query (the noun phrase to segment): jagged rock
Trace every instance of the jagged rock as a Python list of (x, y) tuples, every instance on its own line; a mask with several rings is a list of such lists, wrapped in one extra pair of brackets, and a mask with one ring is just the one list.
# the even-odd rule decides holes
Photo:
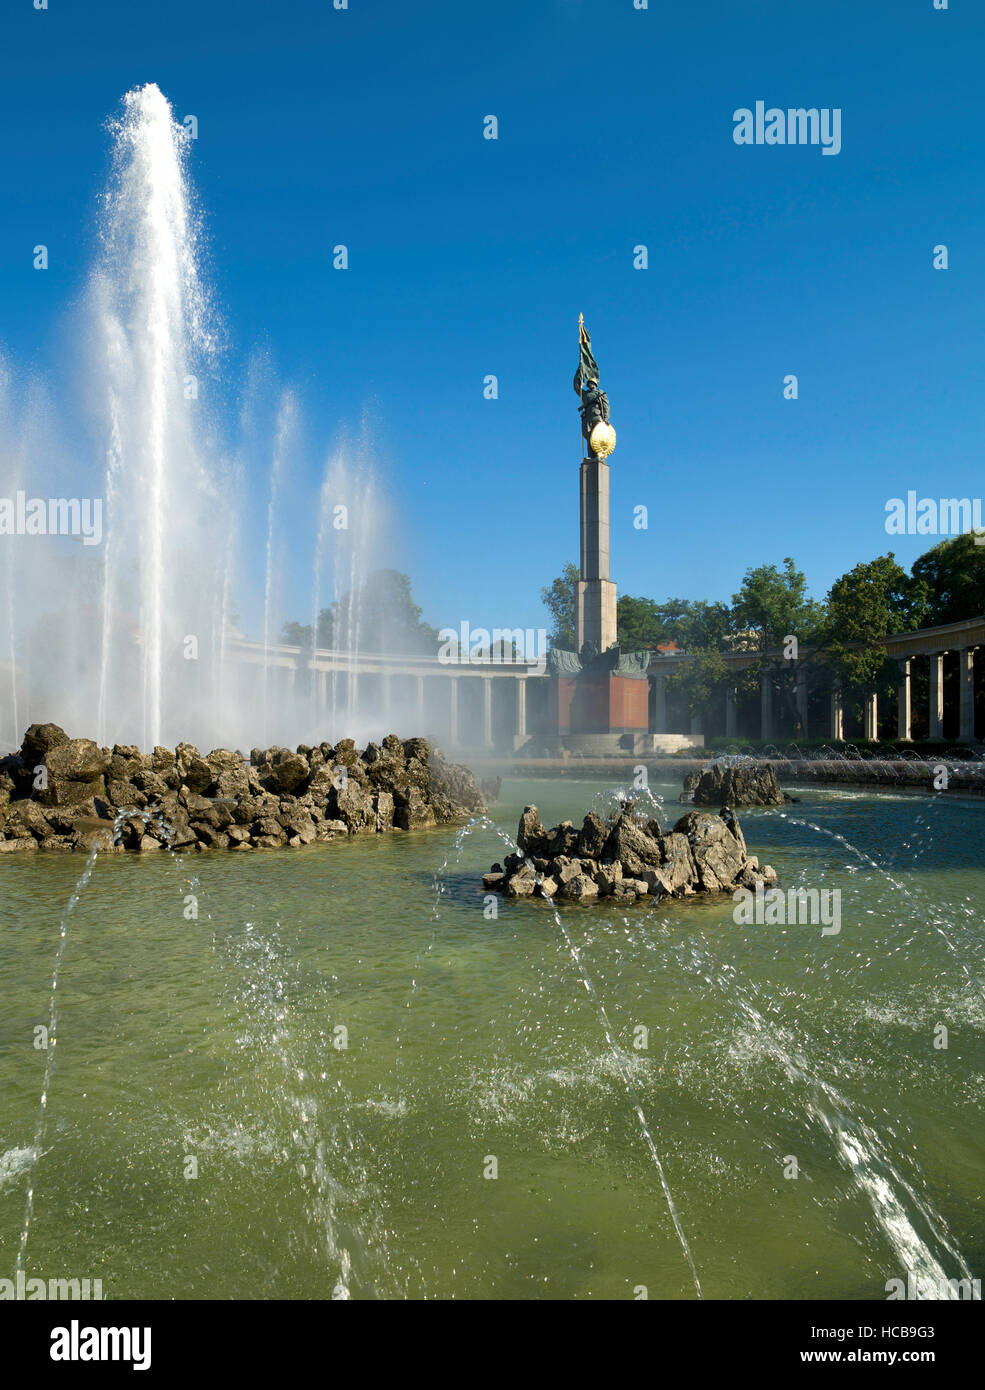
[(101, 749), (90, 739), (67, 739), (48, 748), (43, 761), (47, 785), (36, 791), (37, 800), (46, 805), (63, 806), (81, 802), (96, 794), (105, 794), (104, 774), (109, 768), (112, 756), (108, 749)]
[[(682, 897), (701, 892), (734, 891), (735, 886), (776, 881), (775, 871), (747, 853), (744, 837), (734, 812), (724, 808), (718, 816), (693, 811), (680, 819), (672, 831), (664, 831), (654, 818), (641, 823), (628, 804), (608, 823), (592, 811), (586, 816), (580, 833), (573, 834), (570, 821), (546, 831), (534, 806), (524, 808), (517, 834), (518, 851), (509, 855), (483, 878), (483, 885), (512, 897), (541, 896), (585, 903), (602, 898), (621, 905), (647, 898)], [(529, 849), (565, 845), (567, 852), (554, 853), (549, 861), (529, 854)]]
[(435, 823), (434, 813), (428, 804), (421, 789), (416, 786), (410, 786), (405, 793), (399, 793), (395, 796), (394, 825), (402, 830), (410, 830), (430, 826)]
[(696, 880), (697, 873), (687, 835), (675, 831), (663, 836), (661, 843), (661, 868), (670, 884), (670, 891), (675, 893)]
[(134, 774), (133, 784), (149, 801), (159, 801), (166, 796), (169, 790), (169, 785), (165, 778), (155, 771), (142, 769)]
[(518, 848), (527, 854), (536, 855), (546, 846), (548, 836), (546, 829), (541, 822), (536, 806), (531, 805), (524, 808), (520, 819), (517, 837)]
[(590, 859), (600, 859), (608, 836), (608, 828), (602, 817), (592, 810), (585, 817), (578, 839), (578, 853)]
[(545, 854), (549, 857), (567, 857), (575, 855), (578, 849), (579, 832), (574, 829), (571, 821), (564, 821), (546, 833), (545, 844)]
[(564, 899), (583, 903), (595, 900), (599, 897), (599, 890), (593, 878), (580, 871), (560, 884), (558, 888), (558, 896)]
[(176, 765), (181, 784), (193, 792), (203, 794), (208, 791), (215, 779), (213, 771), (194, 745), (187, 743), (180, 743), (176, 749)]
[(675, 832), (686, 836), (698, 871), (699, 884), (706, 891), (722, 891), (734, 884), (745, 866), (747, 857), (744, 850), (721, 817), (706, 813), (690, 812), (679, 820), (674, 828)]
[[(257, 769), (262, 783), (271, 790), (281, 794), (294, 792), (306, 785), (310, 774), (310, 766), (305, 755), (286, 749), (275, 749), (269, 759)], [(247, 773), (244, 767), (243, 772), (245, 778)]]
[(144, 807), (147, 803), (147, 797), (134, 784), (124, 780), (109, 780), (106, 784), (106, 793), (107, 799), (112, 806), (121, 809), (127, 807)]
[(333, 818), (343, 821), (352, 834), (372, 827), (370, 822), (374, 820), (374, 810), (372, 796), (350, 778), (342, 789), (334, 789), (328, 800), (328, 810)]
[(176, 754), (174, 750), (160, 746), (155, 746), (152, 757), (151, 769), (165, 784), (170, 790), (177, 790), (181, 784), (181, 779), (177, 765)]
[(658, 868), (662, 861), (661, 844), (633, 819), (630, 811), (624, 811), (617, 818), (607, 836), (601, 857), (605, 860), (614, 861), (618, 860), (622, 865), (624, 876), (642, 878), (647, 869)]
[(348, 834), (348, 829), (344, 822), (336, 820), (329, 819), (323, 821), (318, 827), (317, 838), (320, 840), (330, 841)]
[(283, 827), (289, 838), (289, 842), (296, 841), (298, 845), (308, 844), (315, 840), (317, 833), (316, 827), (310, 816), (305, 811), (298, 811), (284, 821)]
[(621, 867), (614, 864), (602, 864), (597, 867), (593, 876), (600, 895), (604, 896), (612, 894), (616, 891), (617, 885), (623, 881)]
[(222, 769), (218, 774), (215, 781), (215, 795), (227, 800), (231, 800), (250, 795), (251, 791), (247, 769), (245, 764), (241, 763), (237, 766), (230, 766)]
[(342, 739), (335, 747), (333, 751), (333, 760), (336, 766), (343, 766), (349, 769), (355, 769), (360, 760), (354, 741), (350, 739)]
[(524, 862), (518, 870), (507, 878), (505, 888), (506, 895), (512, 897), (523, 897), (532, 896), (537, 886), (537, 878), (530, 863)]
[(794, 800), (779, 788), (774, 764), (755, 762), (750, 760), (732, 764), (714, 763), (701, 775), (693, 789), (693, 800), (696, 805), (741, 807), (779, 805), (788, 803)]
[[(481, 813), (485, 807), (483, 797), (471, 771), (465, 767), (449, 763), (438, 750), (433, 750), (430, 760), (430, 795), (439, 820), (449, 820), (449, 808), (461, 808), (474, 813)], [(413, 781), (408, 765), (408, 781)]]
[(45, 839), (53, 833), (39, 803), (25, 798), (11, 801), (9, 805), (7, 824), (5, 832), (8, 838), (22, 840), (29, 837), (33, 840)]
[[(160, 812), (172, 827), (174, 847), (203, 849), (298, 846), (361, 832), (381, 833), (451, 822), (485, 809), (472, 772), (449, 762), (422, 739), (399, 740), (393, 733), (359, 753), (352, 740), (286, 749), (252, 750), (249, 762), (238, 751), (219, 748), (203, 757), (192, 743), (179, 743), (174, 750), (159, 745), (148, 755), (132, 744), (100, 749), (88, 739), (72, 739), (57, 725), (31, 725), (20, 752), (0, 759), (0, 844), (5, 852), (41, 845), (56, 850), (88, 847), (112, 831), (114, 818), (122, 808)], [(161, 847), (165, 836), (154, 819), (147, 823), (136, 813), (121, 826), (119, 847), (144, 853)], [(35, 767), (43, 761), (48, 787), (34, 788)]]
[(227, 834), (204, 822), (196, 821), (191, 823), (190, 828), (199, 842), (212, 849), (227, 848), (230, 842)]
[(52, 749), (69, 741), (68, 734), (59, 726), (52, 723), (32, 724), (26, 731), (20, 751), (20, 756), (25, 767), (33, 770), (36, 766), (47, 763), (47, 756)]

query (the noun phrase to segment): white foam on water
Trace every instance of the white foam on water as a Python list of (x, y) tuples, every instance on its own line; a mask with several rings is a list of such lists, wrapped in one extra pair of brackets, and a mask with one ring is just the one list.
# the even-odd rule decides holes
[(27, 1147), (9, 1149), (0, 1155), (0, 1193), (34, 1165), (36, 1152), (33, 1148)]

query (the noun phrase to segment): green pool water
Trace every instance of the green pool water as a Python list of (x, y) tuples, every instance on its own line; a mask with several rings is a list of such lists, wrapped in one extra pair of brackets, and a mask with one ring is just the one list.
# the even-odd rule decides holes
[[(982, 1188), (985, 1094), (985, 806), (969, 801), (810, 790), (797, 806), (742, 815), (750, 850), (775, 866), (784, 885), (841, 890), (841, 933), (824, 937), (817, 926), (736, 926), (730, 898), (621, 909), (562, 907), (562, 930), (545, 903), (496, 901), (492, 918), (478, 878), (507, 848), (489, 827), (374, 837), (294, 851), (100, 857), (69, 921), (58, 987), (58, 1042), (39, 1157), (31, 1154), (47, 1054), (34, 1046), (36, 1026), (46, 1024), (59, 925), (84, 863), (78, 855), (0, 858), (0, 1278), (13, 1276), (31, 1182), (35, 1198), (23, 1265), (29, 1277), (101, 1278), (105, 1298), (696, 1298), (696, 1290), (653, 1155), (657, 1153), (705, 1298), (885, 1299), (887, 1279), (981, 1277), (985, 1260)], [(508, 780), (490, 816), (511, 837), (523, 804), (535, 801), (548, 824), (606, 803), (607, 782)], [(675, 788), (660, 786), (666, 822), (680, 815)]]

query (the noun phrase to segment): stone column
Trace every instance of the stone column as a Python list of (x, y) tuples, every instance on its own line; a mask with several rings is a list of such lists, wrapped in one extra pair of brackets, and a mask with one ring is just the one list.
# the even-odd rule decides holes
[(795, 678), (795, 696), (801, 735), (806, 738), (808, 734), (808, 726), (807, 673), (803, 665), (798, 665)]
[(844, 713), (843, 694), (840, 686), (835, 685), (832, 689), (830, 699), (830, 737), (834, 740), (844, 741)]
[(423, 733), (424, 719), (424, 677), (419, 675), (416, 679), (416, 709), (417, 731), (416, 736), (421, 736)]
[(617, 641), (616, 608), (616, 586), (610, 578), (609, 465), (595, 458), (582, 460), (580, 475), (580, 524), (581, 536), (580, 577), (577, 587), (576, 641), (579, 653), (585, 641), (594, 644), (602, 653)]
[(864, 739), (874, 741), (878, 740), (878, 696), (874, 691), (865, 696), (864, 709)]
[(898, 724), (897, 737), (903, 741), (910, 741), (912, 737), (911, 678), (911, 662), (908, 658), (898, 661), (900, 676), (897, 695), (898, 701)]
[(960, 719), (959, 736), (962, 740), (973, 740), (975, 736), (974, 703), (974, 660), (975, 648), (964, 648), (959, 651), (959, 690), (960, 694), (959, 715)]
[(483, 692), (483, 743), (485, 748), (491, 748), (493, 744), (492, 713), (492, 677), (482, 677)]
[(737, 730), (737, 705), (735, 691), (729, 687), (725, 694), (725, 733), (727, 737), (735, 737)]
[(690, 720), (690, 734), (698, 734), (702, 733), (702, 721), (700, 713), (692, 713)]
[(667, 725), (666, 676), (662, 673), (657, 673), (654, 680), (655, 696), (654, 725), (656, 733), (667, 733)]
[(449, 701), (450, 710), (449, 733), (449, 738), (451, 746), (457, 746), (459, 737), (458, 677), (449, 677), (449, 684), (450, 688)]
[(943, 662), (945, 653), (942, 651), (930, 653), (930, 698), (929, 721), (929, 737), (933, 740), (943, 740), (944, 697)]
[(767, 740), (773, 737), (773, 706), (772, 671), (768, 668), (761, 673), (761, 739)]
[(515, 737), (519, 740), (525, 740), (527, 736), (526, 678), (516, 678), (515, 683)]

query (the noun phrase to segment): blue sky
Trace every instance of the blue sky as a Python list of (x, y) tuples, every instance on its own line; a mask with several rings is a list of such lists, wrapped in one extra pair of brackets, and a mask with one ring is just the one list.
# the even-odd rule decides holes
[[(928, 539), (886, 537), (883, 507), (892, 495), (983, 495), (985, 203), (981, 133), (985, 16), (965, 0), (940, 13), (929, 0), (791, 5), (788, 0), (653, 1), (641, 12), (629, 0), (355, 1), (335, 12), (329, 0), (68, 3), (7, 0), (0, 23), (0, 185), (0, 344), (19, 365), (44, 373), (93, 255), (95, 205), (109, 165), (105, 122), (129, 87), (155, 80), (176, 108), (200, 121), (191, 168), (209, 232), (209, 270), (229, 336), (222, 372), (232, 392), (253, 352), (268, 351), (280, 378), (301, 391), (313, 449), (310, 479), (298, 479), (298, 525), (308, 521), (323, 449), (368, 413), (395, 519), (393, 561), (411, 572), (416, 596), (435, 625), (538, 626), (546, 621), (538, 593), (577, 552), (579, 435), (572, 383), (580, 309), (589, 325), (620, 441), (612, 461), (613, 573), (622, 593), (728, 598), (748, 566), (794, 556), (818, 595), (852, 564), (892, 549), (909, 565)], [(766, 105), (841, 107), (844, 148), (835, 158), (814, 147), (737, 147), (732, 138), (734, 109)], [(53, 249), (47, 276), (32, 271), (30, 249), (41, 240)], [(349, 246), (350, 270), (332, 270), (334, 244)], [(933, 270), (932, 247), (947, 244), (951, 268)], [(785, 374), (798, 374), (800, 399), (783, 400)], [(483, 377), (497, 374), (501, 398), (483, 400)], [(649, 246), (649, 270), (633, 269), (633, 246)], [(499, 140), (482, 139), (485, 115), (498, 116)], [(649, 506), (649, 530), (633, 529), (636, 505)], [(307, 577), (298, 580), (298, 616), (306, 617)]]

